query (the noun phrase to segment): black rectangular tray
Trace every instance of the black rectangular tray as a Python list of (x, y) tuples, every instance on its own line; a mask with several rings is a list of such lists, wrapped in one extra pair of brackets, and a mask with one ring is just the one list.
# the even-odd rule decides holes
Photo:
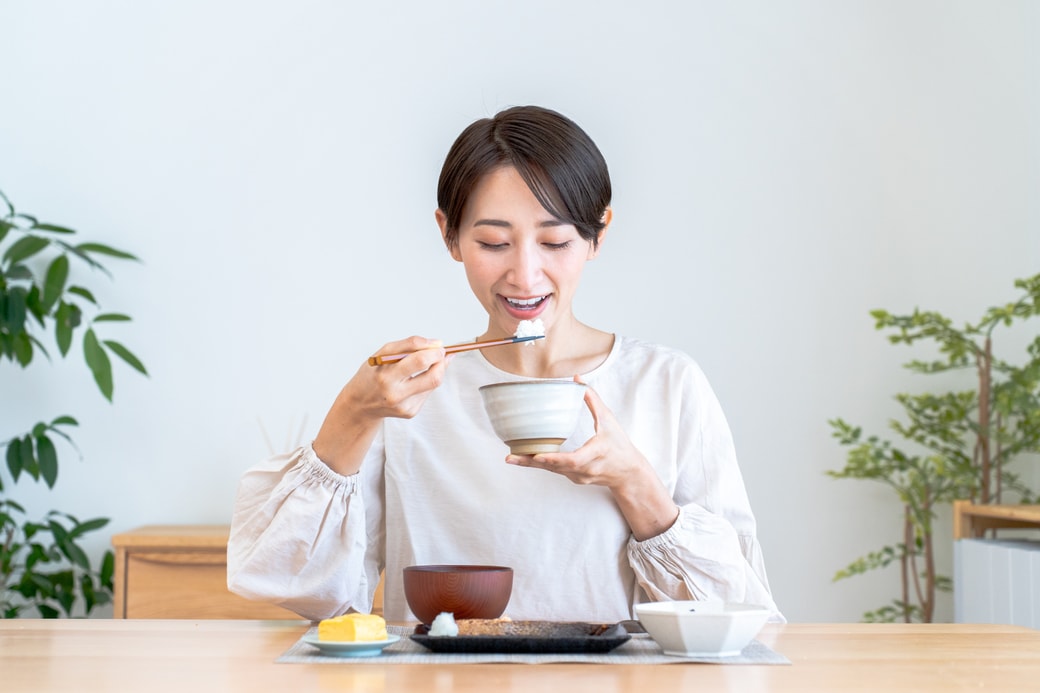
[(427, 625), (418, 625), (411, 639), (432, 651), (442, 653), (548, 654), (567, 653), (601, 653), (610, 651), (632, 638), (622, 624), (605, 624), (578, 622), (511, 622), (517, 625), (538, 624), (537, 634), (513, 634), (506, 632), (500, 634), (445, 636), (429, 636)]

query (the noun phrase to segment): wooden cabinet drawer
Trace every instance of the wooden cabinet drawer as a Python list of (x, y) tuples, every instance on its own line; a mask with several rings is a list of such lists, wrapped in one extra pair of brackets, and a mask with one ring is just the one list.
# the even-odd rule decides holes
[(142, 552), (130, 554), (127, 558), (126, 575), (126, 618), (265, 619), (301, 618), (294, 613), (272, 605), (251, 601), (229, 592), (226, 586), (226, 555), (198, 552)]
[(296, 613), (266, 603), (251, 601), (230, 592), (226, 585), (226, 558), (228, 527), (215, 525), (197, 526), (148, 526), (114, 536), (112, 540), (116, 556), (115, 567), (114, 614), (116, 618), (230, 619), (301, 619)]

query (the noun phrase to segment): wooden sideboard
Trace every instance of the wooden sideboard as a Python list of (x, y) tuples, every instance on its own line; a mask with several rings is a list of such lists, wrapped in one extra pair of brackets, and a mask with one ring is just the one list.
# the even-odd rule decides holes
[(998, 505), (976, 504), (963, 500), (954, 502), (953, 509), (954, 539), (980, 538), (986, 530), (1006, 528), (1025, 529), (1040, 529), (1040, 505)]
[(297, 614), (273, 605), (248, 600), (228, 591), (226, 580), (226, 556), (229, 527), (225, 525), (155, 525), (142, 527), (111, 537), (115, 553), (114, 598), (114, 618), (207, 619), (300, 619)]
[[(1035, 539), (1040, 529), (1040, 505), (978, 505), (965, 501), (956, 501), (953, 508), (954, 530), (953, 562), (954, 620), (959, 623), (1010, 624), (1040, 629), (1040, 593), (1035, 590), (1040, 581), (1040, 546)], [(1018, 529), (1013, 536), (997, 536), (997, 530)]]

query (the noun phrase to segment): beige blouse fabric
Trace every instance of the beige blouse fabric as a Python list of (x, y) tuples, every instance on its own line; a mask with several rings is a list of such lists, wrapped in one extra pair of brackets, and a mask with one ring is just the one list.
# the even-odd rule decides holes
[[(600, 621), (610, 622), (633, 618), (635, 603), (660, 600), (713, 599), (768, 606), (775, 620), (783, 620), (770, 593), (761, 548), (727, 422), (712, 390), (697, 364), (682, 352), (620, 336), (606, 361), (582, 378), (596, 390), (662, 479), (682, 511), (674, 525), (661, 536), (636, 542), (606, 487), (576, 484), (551, 472), (505, 464), (508, 449), (493, 433), (477, 389), (484, 384), (521, 379), (492, 366), (478, 350), (456, 355), (443, 381), (414, 419), (386, 419), (358, 474), (346, 478), (330, 470), (308, 446), (268, 459), (247, 472), (239, 485), (228, 550), (228, 586), (238, 594), (279, 604), (313, 620), (353, 611), (370, 612), (380, 573), (385, 569), (384, 614), (389, 621), (414, 621), (403, 596), (402, 568), (420, 564), (482, 564), (512, 566), (515, 586), (505, 615), (515, 619)], [(587, 410), (563, 449), (575, 449), (593, 434), (593, 419)]]

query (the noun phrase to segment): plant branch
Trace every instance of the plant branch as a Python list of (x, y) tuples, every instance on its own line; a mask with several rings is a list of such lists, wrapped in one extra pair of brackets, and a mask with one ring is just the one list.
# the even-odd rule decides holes
[[(911, 570), (911, 553), (912, 530), (910, 520), (909, 507), (904, 507), (904, 547), (903, 554), (901, 558), (901, 571), (902, 603), (905, 605), (909, 604), (910, 599), (909, 586), (909, 578)], [(904, 608), (903, 613), (905, 622), (909, 623), (911, 619), (908, 610)]]
[(981, 503), (991, 503), (991, 487), (990, 425), (991, 371), (992, 350), (991, 339), (986, 337), (984, 349), (976, 355), (979, 383), (978, 408), (978, 421), (979, 431), (978, 438), (981, 460)]

